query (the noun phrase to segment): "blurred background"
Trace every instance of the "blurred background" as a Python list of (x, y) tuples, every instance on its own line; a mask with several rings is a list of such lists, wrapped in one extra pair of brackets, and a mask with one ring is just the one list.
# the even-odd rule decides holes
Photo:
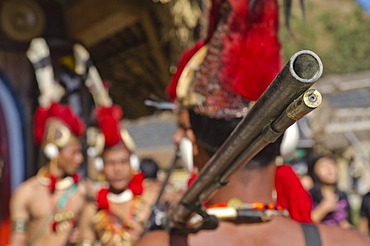
[[(25, 179), (35, 174), (39, 167), (37, 150), (33, 138), (33, 115), (38, 103), (39, 89), (32, 65), (27, 58), (26, 52), (32, 39), (36, 37), (44, 37), (48, 44), (55, 77), (59, 82), (67, 63), (65, 57), (72, 56), (72, 45), (79, 42), (89, 51), (93, 62), (109, 89), (113, 102), (124, 108), (124, 125), (131, 134), (136, 144), (139, 157), (154, 157), (162, 168), (166, 168), (172, 159), (174, 148), (171, 137), (176, 129), (176, 122), (172, 111), (165, 108), (148, 107), (145, 100), (164, 103), (169, 101), (165, 91), (181, 53), (203, 35), (207, 19), (206, 10), (210, 4), (209, 0), (0, 0), (0, 219), (0, 224), (9, 218), (8, 201), (12, 191)], [(297, 1), (293, 1), (293, 8), (290, 20), (290, 29), (286, 28), (281, 17), (280, 37), (285, 63), (297, 50), (310, 49), (319, 55), (324, 65), (324, 73), (321, 80), (314, 86), (323, 94), (324, 104), (299, 122), (299, 140), (297, 151), (289, 159), (295, 170), (303, 175), (307, 170), (307, 155), (314, 149), (334, 153), (338, 158), (340, 174), (339, 185), (351, 195), (354, 209), (358, 209), (361, 195), (370, 189), (370, 0), (307, 0), (303, 13)]]

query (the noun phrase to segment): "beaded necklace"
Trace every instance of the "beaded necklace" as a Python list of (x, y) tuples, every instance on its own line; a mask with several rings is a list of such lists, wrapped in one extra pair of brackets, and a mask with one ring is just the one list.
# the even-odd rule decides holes
[(55, 206), (55, 209), (53, 219), (51, 225), (54, 232), (60, 231), (64, 231), (65, 228), (68, 228), (68, 224), (70, 223), (75, 224), (76, 222), (75, 215), (73, 211), (72, 210), (60, 211), (67, 206), (70, 200), (69, 198), (76, 192), (78, 187), (77, 183), (74, 183), (68, 190), (63, 193), (61, 197), (57, 202)]
[(42, 167), (38, 172), (36, 176), (38, 181), (41, 185), (48, 186), (51, 194), (55, 192), (55, 190), (65, 190), (69, 189), (72, 185), (78, 183), (79, 179), (79, 175), (75, 174), (71, 176), (68, 176), (58, 181), (57, 182), (57, 178), (53, 175), (48, 175), (48, 173), (45, 167)]
[(49, 186), (50, 195), (52, 194), (57, 190), (65, 191), (63, 193), (54, 206), (52, 204), (52, 213), (50, 217), (51, 227), (53, 232), (62, 232), (66, 228), (68, 228), (68, 223), (76, 224), (74, 212), (70, 210), (60, 211), (68, 205), (70, 198), (77, 190), (78, 186), (79, 176), (76, 174), (72, 176), (68, 176), (59, 181), (58, 182), (55, 176), (51, 176), (47, 177), (47, 171), (44, 167), (39, 170), (37, 174), (37, 178), (39, 183), (45, 186)]
[(94, 215), (93, 219), (97, 233), (100, 235), (100, 242), (104, 245), (111, 241), (115, 245), (132, 245), (132, 236), (135, 232), (134, 222), (136, 222), (136, 218), (137, 210), (140, 198), (139, 196), (134, 196), (129, 205), (129, 210), (128, 215), (121, 219), (116, 215), (109, 209), (101, 209)]
[(271, 220), (274, 216), (284, 216), (288, 217), (289, 215), (288, 211), (284, 209), (280, 206), (276, 204), (270, 203), (262, 203), (258, 202), (254, 203), (243, 203), (240, 199), (234, 198), (226, 202), (211, 205), (207, 207), (207, 213), (215, 216), (222, 220), (229, 220), (246, 223), (250, 223), (263, 222)]
[[(210, 215), (216, 216), (219, 220), (228, 221), (232, 221), (235, 223), (256, 223), (265, 222), (270, 220), (274, 217), (278, 216), (282, 216), (289, 217), (289, 212), (278, 205), (271, 203), (244, 203), (240, 200), (236, 198), (232, 198), (228, 202), (224, 202), (207, 206), (206, 212)], [(203, 222), (203, 218), (201, 215), (197, 214), (190, 219), (190, 224), (196, 225)]]
[[(137, 212), (140, 204), (141, 196), (143, 191), (142, 182), (144, 177), (141, 173), (133, 177), (128, 186), (128, 189), (117, 195), (110, 193), (108, 188), (104, 188), (99, 191), (97, 201), (98, 212), (94, 215), (93, 220), (96, 231), (100, 237), (100, 242), (104, 245), (111, 241), (115, 245), (123, 245), (128, 246), (133, 245), (134, 241), (133, 235), (136, 233), (135, 223), (137, 222)], [(109, 202), (117, 204), (129, 202), (129, 210), (127, 216), (124, 218), (120, 218), (111, 211), (109, 204)]]

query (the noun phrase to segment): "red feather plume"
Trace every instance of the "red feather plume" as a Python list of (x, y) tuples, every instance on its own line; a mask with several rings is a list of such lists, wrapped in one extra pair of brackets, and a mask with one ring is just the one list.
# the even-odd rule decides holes
[(120, 128), (119, 121), (121, 120), (123, 113), (121, 108), (117, 105), (107, 106), (109, 107), (102, 106), (97, 108), (96, 111), (96, 117), (98, 125), (105, 138), (105, 145), (108, 146), (112, 146), (120, 142), (121, 141)]
[(52, 118), (56, 118), (63, 122), (69, 128), (71, 132), (77, 136), (82, 136), (85, 130), (85, 126), (78, 116), (74, 114), (73, 110), (67, 105), (63, 105), (58, 103), (52, 103), (48, 108), (40, 107), (37, 109), (34, 118), (34, 129), (35, 139), (37, 144), (41, 144), (45, 133), (45, 129), (47, 120)]
[[(282, 67), (281, 63), (280, 44), (278, 38), (279, 19), (278, 18), (278, 4), (276, 0), (263, 0), (257, 1), (251, 12), (249, 9), (249, 1), (241, 0), (228, 0), (232, 11), (228, 17), (228, 32), (224, 37), (222, 41), (222, 49), (219, 53), (222, 64), (222, 68), (219, 73), (219, 81), (223, 86), (248, 99), (254, 101), (258, 99), (278, 73)], [(193, 47), (184, 52), (179, 62), (177, 71), (172, 78), (166, 92), (173, 101), (176, 97), (176, 87), (182, 71), (186, 64), (195, 53), (198, 50), (212, 38), (220, 18), (220, 8), (223, 1), (212, 0), (212, 7), (210, 11), (207, 36), (204, 41), (200, 41)]]
[(250, 100), (256, 101), (269, 85), (281, 69), (281, 65), (280, 44), (278, 38), (278, 6), (276, 1), (266, 0), (259, 1), (253, 10), (253, 14), (248, 12), (248, 6), (244, 1), (232, 0), (230, 3), (234, 13), (229, 16), (228, 23), (230, 28), (229, 32), (223, 39), (223, 49), (221, 55), (223, 65), (220, 74), (220, 80), (222, 84), (238, 94)]

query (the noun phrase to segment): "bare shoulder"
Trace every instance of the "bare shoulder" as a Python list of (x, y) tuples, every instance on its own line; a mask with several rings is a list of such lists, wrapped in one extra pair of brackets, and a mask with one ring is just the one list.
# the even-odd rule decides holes
[[(201, 231), (199, 234), (191, 235), (189, 241), (191, 246), (200, 245), (222, 245), (226, 246), (230, 245), (257, 245), (255, 246), (264, 245), (281, 245), (285, 246), (292, 245), (296, 246), (301, 245), (305, 245), (303, 239), (303, 235), (301, 235), (299, 224), (288, 219), (277, 217), (270, 221), (261, 223), (257, 223), (235, 224), (231, 222), (221, 222), (216, 230), (208, 231)], [(269, 234), (269, 238), (265, 236)]]
[(22, 219), (26, 220), (29, 219), (29, 207), (33, 200), (33, 198), (38, 196), (40, 189), (41, 186), (35, 177), (32, 177), (20, 184), (20, 186), (12, 193), (10, 201), (10, 214), (12, 219)]
[[(89, 197), (90, 193), (93, 193), (92, 190), (93, 189), (92, 186), (91, 181), (87, 180), (88, 179), (84, 179), (80, 181), (79, 180), (78, 187), (78, 191), (81, 195), (85, 197)], [(95, 194), (91, 194), (93, 195)]]
[(88, 213), (94, 214), (96, 213), (98, 209), (96, 204), (94, 202), (88, 201), (90, 202), (86, 202), (84, 206), (84, 212), (86, 211)]
[(161, 183), (157, 181), (151, 180), (145, 180), (143, 181), (144, 193), (153, 193), (153, 192), (155, 193), (159, 192), (159, 191), (161, 187)]
[(90, 223), (93, 219), (94, 215), (96, 214), (98, 210), (96, 204), (94, 202), (88, 201), (90, 202), (86, 202), (84, 206), (82, 211), (82, 215), (81, 220), (85, 222), (83, 223)]
[(160, 189), (160, 184), (159, 182), (144, 180), (143, 184), (144, 190), (144, 191), (142, 195), (142, 199), (146, 201), (149, 204), (153, 204), (156, 199)]
[(169, 236), (168, 232), (164, 231), (154, 231), (146, 234), (134, 245), (137, 246), (169, 246)]
[(354, 229), (343, 229), (339, 227), (333, 226), (318, 225), (318, 227), (320, 231), (320, 235), (323, 245), (351, 245), (362, 246), (362, 245), (366, 246), (370, 245), (370, 238), (367, 236), (362, 234), (358, 231)]
[[(286, 219), (279, 219), (274, 221), (264, 223), (244, 224), (236, 224), (228, 222), (221, 222), (215, 230), (203, 230), (197, 233), (186, 236), (177, 235), (171, 236), (171, 244), (179, 246), (184, 245), (188, 246), (220, 245), (226, 246), (243, 245), (277, 245), (281, 246), (294, 245), (304, 245), (303, 237), (300, 233), (298, 224)], [(152, 232), (145, 235), (139, 242), (138, 246), (155, 245), (169, 245), (170, 239), (168, 232)], [(283, 229), (279, 231), (278, 227), (283, 227)], [(269, 234), (269, 238), (265, 236)]]
[(40, 187), (40, 185), (38, 181), (37, 180), (36, 176), (33, 176), (20, 184), (18, 188), (14, 191), (13, 196), (12, 194), (13, 199), (19, 199), (26, 200), (30, 195), (35, 194), (35, 190), (36, 192)]

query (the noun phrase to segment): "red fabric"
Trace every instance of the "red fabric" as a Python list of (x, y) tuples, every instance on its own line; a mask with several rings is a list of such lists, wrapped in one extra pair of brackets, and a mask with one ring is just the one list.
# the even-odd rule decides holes
[(11, 232), (11, 225), (10, 218), (8, 217), (6, 218), (1, 218), (4, 219), (0, 221), (0, 245), (9, 245)]
[(117, 105), (113, 105), (107, 107), (103, 106), (96, 108), (96, 117), (98, 125), (104, 136), (105, 140), (105, 145), (107, 146), (111, 146), (115, 145), (121, 141), (120, 128), (120, 121), (122, 117), (123, 113), (121, 108)]
[(51, 175), (49, 179), (50, 179), (50, 183), (49, 188), (50, 193), (54, 193), (55, 192), (57, 179), (56, 176), (52, 175)]
[(291, 218), (299, 222), (306, 223), (312, 223), (311, 217), (312, 201), (311, 195), (305, 190), (300, 181), (298, 177), (294, 171), (291, 166), (284, 164), (277, 167), (275, 178), (275, 186), (277, 194), (277, 204), (284, 208), (288, 210)]
[(105, 210), (109, 209), (109, 205), (107, 197), (108, 192), (109, 194), (109, 189), (107, 188), (103, 188), (99, 190), (97, 194), (97, 206), (99, 210)]
[(58, 222), (54, 221), (51, 223), (51, 225), (52, 231), (55, 232), (57, 231)]
[(72, 176), (73, 179), (75, 184), (77, 184), (78, 183), (80, 178), (78, 174), (76, 174)]
[(143, 173), (139, 173), (135, 175), (134, 175), (130, 182), (129, 181), (128, 188), (132, 191), (134, 195), (141, 195), (143, 192), (143, 181), (145, 177)]
[(198, 174), (194, 171), (193, 171), (187, 183), (188, 187), (189, 188), (194, 182), (198, 176)]
[(49, 108), (40, 107), (36, 110), (34, 118), (34, 129), (35, 139), (37, 144), (41, 144), (45, 133), (45, 127), (48, 119), (52, 118), (56, 118), (60, 120), (67, 125), (71, 132), (77, 136), (82, 136), (85, 131), (85, 126), (78, 116), (74, 114), (73, 110), (67, 105), (63, 105), (58, 103), (52, 103)]

